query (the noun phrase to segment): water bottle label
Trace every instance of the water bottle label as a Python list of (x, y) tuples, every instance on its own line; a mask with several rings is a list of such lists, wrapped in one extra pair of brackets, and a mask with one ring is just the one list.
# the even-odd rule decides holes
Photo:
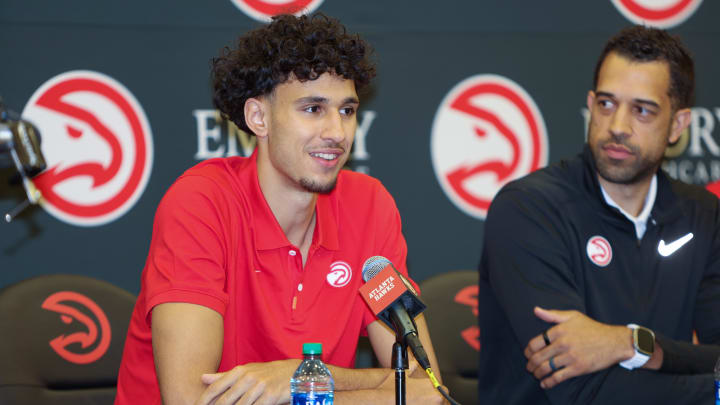
[(308, 395), (304, 393), (297, 393), (293, 395), (292, 401), (292, 405), (332, 405), (334, 397), (332, 394), (322, 394)]

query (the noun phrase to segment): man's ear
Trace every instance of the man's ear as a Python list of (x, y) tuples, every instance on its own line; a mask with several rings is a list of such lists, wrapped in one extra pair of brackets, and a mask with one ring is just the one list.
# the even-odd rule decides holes
[(684, 108), (676, 111), (672, 119), (670, 135), (669, 134), (668, 142), (671, 144), (675, 143), (680, 137), (682, 134), (688, 127), (691, 121), (692, 116), (690, 108)]
[(591, 91), (588, 91), (586, 102), (586, 105), (589, 111), (592, 111), (592, 107), (594, 103), (595, 98), (595, 94), (593, 90), (589, 90)]
[(268, 132), (267, 117), (267, 110), (266, 101), (258, 98), (250, 98), (246, 100), (244, 107), (244, 115), (246, 124), (255, 135), (260, 138), (267, 136)]

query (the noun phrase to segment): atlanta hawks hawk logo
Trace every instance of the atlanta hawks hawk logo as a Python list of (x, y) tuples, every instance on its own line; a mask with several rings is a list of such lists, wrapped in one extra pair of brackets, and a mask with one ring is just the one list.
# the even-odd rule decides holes
[(87, 226), (101, 225), (117, 219), (130, 209), (142, 194), (149, 178), (152, 164), (153, 146), (149, 123), (139, 103), (125, 87), (113, 79), (100, 73), (88, 71), (71, 71), (54, 77), (41, 86), (32, 96), (25, 107), (22, 115), (38, 127), (42, 135), (42, 150), (49, 168), (34, 179), (36, 185), (43, 195), (42, 204), (47, 211), (59, 219), (74, 225)]
[(685, 22), (695, 12), (702, 2), (702, 0), (611, 0), (616, 8), (629, 20), (636, 24), (647, 25), (663, 28), (670, 28)]
[(607, 239), (597, 235), (590, 238), (587, 243), (586, 250), (589, 259), (596, 265), (600, 267), (605, 267), (611, 262), (613, 254), (611, 246)]
[(96, 361), (105, 354), (109, 347), (111, 339), (111, 328), (107, 317), (100, 307), (91, 299), (80, 293), (69, 291), (61, 291), (51, 295), (42, 303), (41, 308), (58, 313), (62, 322), (68, 325), (79, 324), (81, 330), (65, 335), (57, 336), (48, 343), (54, 351), (65, 360), (77, 364), (87, 364)]
[[(469, 306), (472, 310), (473, 315), (477, 318), (479, 313), (479, 304), (478, 299), (479, 289), (479, 285), (472, 285), (462, 288), (455, 296), (454, 301), (461, 304)], [(466, 343), (474, 349), (479, 351), (481, 347), (480, 338), (480, 330), (478, 325), (472, 325), (460, 332), (461, 336)]]
[(444, 192), (455, 205), (467, 214), (483, 220), (493, 198), (504, 184), (546, 165), (548, 152), (548, 143), (545, 125), (539, 110), (530, 96), (516, 83), (504, 77), (489, 74), (470, 77), (454, 87), (440, 104), (432, 127), (431, 146), (432, 163), (437, 178)]
[(269, 22), (273, 16), (280, 14), (290, 14), (299, 15), (305, 13), (310, 13), (319, 7), (323, 0), (232, 0), (233, 4), (248, 16), (259, 21), (265, 22)]
[(350, 265), (342, 261), (338, 261), (331, 264), (329, 272), (326, 277), (328, 284), (334, 287), (343, 287), (349, 283), (352, 277), (352, 271)]

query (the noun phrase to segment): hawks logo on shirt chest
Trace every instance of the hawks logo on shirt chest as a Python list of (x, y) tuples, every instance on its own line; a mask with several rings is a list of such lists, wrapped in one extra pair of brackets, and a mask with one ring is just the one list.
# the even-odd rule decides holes
[(334, 287), (343, 287), (347, 285), (350, 281), (352, 277), (352, 271), (350, 266), (348, 263), (341, 261), (336, 261), (331, 264), (329, 271), (326, 277), (328, 284)]
[(598, 235), (596, 235), (589, 238), (586, 247), (587, 256), (594, 264), (600, 267), (605, 267), (611, 262), (613, 254), (611, 246), (607, 239)]

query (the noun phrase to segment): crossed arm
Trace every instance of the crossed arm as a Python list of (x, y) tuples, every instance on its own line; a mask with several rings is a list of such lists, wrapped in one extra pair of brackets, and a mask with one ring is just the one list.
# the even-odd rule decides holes
[[(539, 380), (542, 388), (549, 389), (573, 377), (594, 372), (608, 368), (633, 357), (632, 331), (624, 325), (610, 325), (598, 322), (578, 311), (547, 310), (536, 306), (533, 313), (539, 318), (553, 325), (546, 332), (550, 345), (546, 344), (545, 339), (542, 334), (531, 339), (523, 352), (528, 359), (527, 370)], [(657, 371), (663, 363), (663, 351), (661, 346), (656, 342), (652, 357), (646, 362), (643, 368)], [(550, 365), (551, 358), (556, 371)]]
[[(590, 394), (580, 386), (593, 387), (594, 394), (600, 403), (605, 403), (606, 399), (613, 398), (620, 403), (631, 403), (636, 399), (642, 398), (649, 402), (696, 403), (701, 400), (711, 398), (709, 381), (713, 363), (720, 355), (720, 346), (712, 344), (696, 345), (666, 339), (662, 341), (656, 336), (655, 348), (652, 357), (642, 366), (642, 370), (627, 371), (615, 367), (619, 362), (631, 358), (634, 353), (631, 330), (623, 325), (611, 325), (599, 322), (578, 311), (546, 310), (536, 306), (533, 312), (539, 318), (553, 325), (546, 332), (550, 345), (546, 344), (542, 334), (533, 337), (524, 349), (524, 353), (528, 360), (526, 369), (538, 379), (543, 390), (570, 383), (550, 397), (561, 397), (573, 391)], [(668, 366), (665, 360), (666, 354), (674, 356), (677, 364)], [(673, 351), (668, 353), (663, 348), (664, 343)], [(557, 370), (550, 367), (550, 358)], [(579, 378), (569, 382), (574, 376)]]
[[(518, 341), (523, 347), (527, 360), (526, 369), (538, 379), (538, 385), (546, 389), (547, 398), (553, 403), (632, 403), (636, 400), (646, 403), (655, 400), (664, 403), (693, 403), (710, 394), (712, 366), (689, 367), (683, 372), (665, 367), (667, 357), (678, 358), (675, 347), (682, 342), (656, 339), (658, 351), (642, 369), (630, 371), (615, 366), (634, 354), (630, 330), (624, 325), (611, 325), (586, 316), (584, 295), (586, 291), (571, 270), (574, 262), (568, 252), (584, 252), (584, 246), (576, 246), (572, 234), (575, 230), (563, 222), (565, 207), (548, 207), (543, 201), (517, 190), (496, 196), (486, 223), (486, 235), (494, 235), (486, 240), (485, 249), (493, 254), (484, 255), (482, 267), (489, 270), (489, 281)], [(717, 293), (720, 289), (718, 273), (720, 261), (713, 261), (716, 265), (702, 283), (696, 312), (704, 315), (695, 321), (701, 340), (718, 345), (718, 312), (709, 310), (717, 305)], [(720, 346), (693, 347), (686, 343), (687, 353), (703, 351), (714, 354), (715, 359), (720, 353)], [(546, 344), (541, 333), (546, 330), (551, 345)], [(522, 233), (508, 233), (505, 229), (523, 229)], [(551, 369), (550, 358), (554, 361), (555, 371)], [(542, 215), (538, 215), (538, 206), (542, 207)], [(541, 304), (550, 310), (536, 307)]]
[[(167, 405), (182, 404), (282, 404), (290, 402), (289, 380), (301, 360), (291, 359), (262, 363), (247, 363), (222, 373), (215, 373), (220, 362), (223, 343), (223, 321), (221, 315), (206, 307), (184, 303), (167, 303), (156, 306), (152, 312), (153, 355), (163, 403)], [(335, 382), (336, 402), (340, 404), (346, 403), (387, 404), (394, 403), (394, 374), (388, 369), (366, 369), (358, 370), (329, 366)], [(442, 403), (442, 399), (425, 374), (412, 358), (410, 376), (407, 380), (408, 403)], [(370, 340), (382, 367), (389, 367), (394, 335), (380, 322), (376, 321), (367, 327)], [(416, 320), (420, 339), (429, 356), (433, 369), (437, 372), (437, 363), (424, 319), (422, 315)]]

